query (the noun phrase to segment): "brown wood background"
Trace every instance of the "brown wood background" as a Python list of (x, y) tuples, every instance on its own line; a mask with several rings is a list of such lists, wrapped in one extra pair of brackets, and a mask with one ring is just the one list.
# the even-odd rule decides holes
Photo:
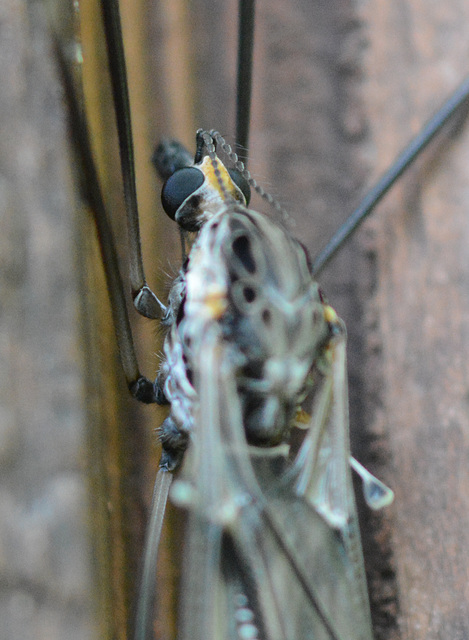
[[(4, 0), (0, 9), (0, 211), (2, 218), (0, 241), (0, 399), (0, 638), (125, 638), (134, 596), (145, 518), (157, 456), (151, 445), (151, 431), (162, 419), (152, 407), (140, 410), (127, 398), (113, 352), (113, 337), (90, 217), (77, 209), (60, 90), (46, 27), (51, 18), (67, 32), (74, 14), (64, 2), (53, 5)], [(321, 278), (321, 284), (348, 326), (353, 440), (357, 456), (396, 490), (396, 504), (378, 517), (363, 513), (364, 541), (377, 639), (462, 639), (469, 637), (469, 480), (468, 476), (469, 244), (469, 126), (436, 142)], [(297, 234), (315, 254), (373, 181), (469, 71), (469, 6), (462, 0), (433, 1), (265, 0), (258, 5), (253, 127), (249, 156), (253, 174), (282, 201), (297, 221)], [(176, 135), (191, 145), (196, 127), (216, 128), (232, 136), (236, 13), (233, 2), (132, 1), (123, 3), (137, 158), (137, 176), (149, 280), (164, 298), (168, 277), (178, 268), (177, 235), (158, 209), (158, 186), (148, 160), (160, 135)], [(81, 0), (79, 18), (82, 22), (86, 97), (105, 193), (115, 218), (120, 250), (125, 255), (117, 156), (95, 0)], [(150, 376), (157, 370), (158, 333), (150, 322), (135, 319), (143, 370)], [(177, 571), (172, 559), (181, 539), (173, 529), (159, 569), (167, 585)], [(174, 637), (174, 624), (169, 613), (157, 625), (160, 639)], [(164, 603), (171, 612), (172, 595)]]

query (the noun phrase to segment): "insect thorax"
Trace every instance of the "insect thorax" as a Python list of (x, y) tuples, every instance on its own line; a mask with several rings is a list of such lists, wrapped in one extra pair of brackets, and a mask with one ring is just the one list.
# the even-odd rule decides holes
[(223, 340), (230, 345), (247, 440), (254, 445), (272, 446), (281, 442), (288, 433), (309, 373), (329, 335), (329, 328), (316, 282), (311, 278), (305, 249), (281, 227), (263, 215), (235, 203), (227, 207), (203, 226), (191, 251), (186, 268), (174, 286), (178, 288), (177, 295), (172, 294), (174, 321), (165, 343), (166, 362), (160, 374), (160, 383), (165, 380), (165, 393), (172, 406), (171, 417), (178, 429), (188, 432), (192, 429), (194, 407), (197, 397), (192, 385), (197, 374), (195, 355), (199, 353), (201, 338), (213, 322), (219, 326)]

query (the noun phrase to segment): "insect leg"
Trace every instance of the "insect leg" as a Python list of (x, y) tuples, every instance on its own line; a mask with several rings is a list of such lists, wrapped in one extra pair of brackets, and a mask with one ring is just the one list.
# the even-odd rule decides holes
[(167, 499), (173, 475), (164, 468), (160, 468), (156, 477), (149, 520), (144, 549), (142, 577), (141, 577), (135, 622), (134, 640), (151, 640), (153, 636), (153, 626), (156, 589), (156, 565), (159, 546)]
[(239, 15), (238, 35), (237, 88), (236, 136), (236, 141), (240, 148), (244, 150), (248, 148), (249, 138), (251, 99), (253, 54), (254, 38), (254, 28), (255, 0), (239, 0), (239, 5), (238, 9)]
[(127, 218), (129, 249), (129, 273), (134, 304), (135, 308), (141, 315), (153, 319), (166, 315), (166, 307), (155, 295), (146, 282), (143, 265), (140, 236), (135, 177), (135, 169), (130, 110), (126, 70), (118, 0), (102, 0), (101, 4), (108, 52), (108, 61), (113, 93), (118, 133), (121, 164), (123, 179)]
[(144, 403), (164, 403), (164, 396), (155, 386), (153, 382), (140, 373), (136, 356), (127, 310), (124, 291), (112, 232), (99, 184), (97, 172), (89, 142), (86, 120), (79, 106), (71, 75), (60, 43), (57, 38), (55, 42), (56, 52), (64, 87), (70, 123), (75, 123), (70, 128), (71, 137), (80, 168), (82, 194), (92, 213), (96, 225), (110, 300), (120, 357), (129, 390), (135, 398)]

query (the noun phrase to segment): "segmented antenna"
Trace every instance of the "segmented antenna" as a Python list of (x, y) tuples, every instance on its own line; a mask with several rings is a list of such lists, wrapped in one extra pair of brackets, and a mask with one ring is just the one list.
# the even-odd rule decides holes
[[(280, 215), (285, 225), (294, 226), (294, 221), (274, 196), (264, 190), (264, 188), (258, 184), (232, 147), (218, 131), (212, 129), (210, 132), (199, 130), (196, 135), (201, 136), (207, 149), (208, 154), (214, 164), (215, 170), (215, 174), (218, 178), (217, 172), (216, 149), (216, 145), (219, 145), (222, 150), (229, 159), (236, 170), (244, 177), (251, 187), (265, 201)], [(220, 181), (220, 176), (219, 183), (225, 197), (226, 190)], [(213, 149), (213, 157), (211, 154)], [(232, 199), (228, 196), (228, 200)]]
[[(214, 173), (220, 188), (222, 192), (225, 203), (229, 203), (234, 202), (234, 198), (227, 192), (225, 184), (223, 182), (216, 153), (215, 139), (211, 132), (209, 132), (199, 129), (196, 133), (198, 140), (202, 140), (214, 168)], [(196, 155), (196, 159), (202, 153), (202, 149), (200, 148), (198, 143)]]

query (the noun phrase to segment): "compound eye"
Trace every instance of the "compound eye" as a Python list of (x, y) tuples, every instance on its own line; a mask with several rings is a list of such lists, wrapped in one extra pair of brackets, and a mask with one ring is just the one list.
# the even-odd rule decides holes
[(251, 191), (250, 186), (248, 182), (241, 172), (235, 169), (228, 169), (229, 174), (232, 180), (239, 189), (240, 189), (244, 196), (247, 205), (249, 204), (251, 196)]
[(163, 207), (168, 216), (174, 220), (178, 209), (186, 199), (196, 191), (203, 183), (205, 178), (201, 170), (195, 167), (185, 167), (174, 172), (166, 181), (163, 186), (161, 197)]

